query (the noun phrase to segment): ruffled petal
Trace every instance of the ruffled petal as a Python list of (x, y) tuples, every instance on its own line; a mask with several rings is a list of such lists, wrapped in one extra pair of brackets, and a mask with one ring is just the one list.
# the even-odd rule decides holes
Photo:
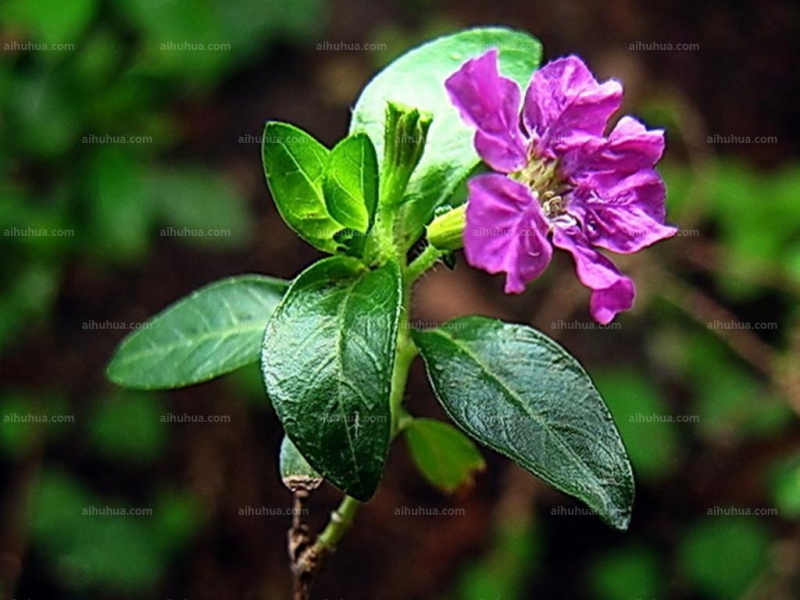
[(581, 282), (592, 290), (590, 301), (590, 311), (594, 319), (599, 323), (606, 324), (612, 321), (617, 313), (630, 309), (633, 305), (635, 294), (635, 285), (631, 279), (621, 274), (611, 261), (591, 247), (579, 227), (573, 226), (568, 228), (555, 227), (553, 237), (554, 245), (571, 253), (575, 263), (576, 271)]
[(584, 226), (584, 233), (590, 243), (618, 253), (633, 253), (664, 239), (674, 236), (679, 229), (664, 223), (665, 213), (665, 188), (661, 179), (653, 169), (647, 169), (621, 179), (615, 174), (606, 174), (593, 177), (574, 191), (569, 200), (570, 211), (579, 216)]
[(612, 171), (621, 175), (633, 173), (640, 170), (653, 168), (663, 154), (665, 143), (663, 130), (647, 130), (643, 124), (631, 117), (625, 116), (620, 120), (607, 138), (590, 138), (581, 145), (570, 148), (565, 152), (561, 162), (563, 171), (573, 181), (578, 182), (594, 172)]
[(626, 206), (637, 207), (649, 217), (663, 224), (667, 211), (665, 202), (667, 193), (667, 189), (661, 177), (655, 169), (643, 169), (634, 173), (627, 174), (610, 171), (595, 173), (585, 178), (575, 190), (574, 194), (577, 203), (594, 208), (599, 208), (605, 206), (614, 206), (621, 207)]
[(549, 225), (539, 204), (524, 185), (499, 174), (488, 174), (475, 177), (468, 182), (469, 196), (466, 214), (466, 226), (464, 235), (465, 255), (469, 264), (493, 274), (502, 272), (506, 274), (505, 293), (522, 293), (527, 283), (538, 277), (546, 268), (551, 260), (552, 248), (547, 236)]
[(527, 158), (527, 142), (519, 126), (520, 90), (515, 82), (500, 75), (498, 69), (497, 50), (491, 50), (480, 57), (468, 61), (445, 81), (445, 86), (450, 97), (465, 122), (477, 128), (475, 139), (476, 150), (484, 161), (493, 169), (505, 173), (516, 171), (525, 165)]
[(523, 111), (523, 121), (539, 152), (552, 158), (571, 148), (584, 144), (587, 140), (604, 134), (610, 117), (620, 106), (622, 99), (622, 88), (619, 82), (612, 80), (599, 84), (582, 60), (574, 55), (552, 61), (534, 73), (525, 96)]

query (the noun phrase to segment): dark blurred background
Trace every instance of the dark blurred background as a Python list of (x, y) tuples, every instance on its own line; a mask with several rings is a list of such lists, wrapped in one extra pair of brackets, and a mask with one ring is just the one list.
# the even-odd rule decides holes
[[(331, 146), (346, 133), (350, 108), (372, 74), (410, 46), (437, 35), (480, 24), (504, 24), (530, 31), (543, 41), (547, 60), (572, 52), (581, 55), (598, 75), (624, 81), (627, 111), (667, 131), (668, 148), (662, 171), (668, 183), (668, 219), (682, 228), (681, 236), (618, 262), (638, 282), (637, 306), (609, 328), (591, 327), (587, 292), (578, 285), (569, 259), (560, 255), (544, 279), (520, 297), (502, 295), (502, 279), (471, 270), (460, 260), (453, 273), (442, 267), (419, 284), (414, 319), (427, 324), (474, 312), (532, 324), (560, 341), (581, 359), (607, 399), (630, 452), (639, 484), (630, 532), (616, 533), (575, 503), (487, 450), (488, 468), (471, 488), (447, 497), (431, 489), (414, 469), (402, 440), (393, 448), (383, 484), (316, 583), (315, 598), (480, 600), (568, 599), (627, 600), (800, 599), (800, 311), (800, 126), (797, 118), (800, 6), (795, 0), (561, 1), (508, 0), (503, 2), (320, 0), (5, 0), (0, 6), (0, 452), (0, 576), (4, 599), (282, 599), (290, 596), (284, 540), (291, 498), (278, 481), (276, 457), (282, 433), (254, 367), (210, 383), (169, 393), (128, 393), (106, 382), (103, 369), (118, 341), (160, 309), (208, 281), (253, 271), (290, 278), (319, 256), (281, 223), (264, 184), (259, 145), (265, 119), (290, 120)], [(409, 388), (409, 405), (415, 414), (442, 417), (417, 364)], [(320, 526), (339, 495), (325, 486), (312, 497), (310, 523)], [(459, 509), (452, 515), (398, 516), (402, 508)]]

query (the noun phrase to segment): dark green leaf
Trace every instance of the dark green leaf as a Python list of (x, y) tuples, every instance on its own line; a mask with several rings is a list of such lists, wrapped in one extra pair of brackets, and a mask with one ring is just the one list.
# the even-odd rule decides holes
[(258, 275), (244, 275), (221, 280), (198, 290), (164, 310), (122, 341), (107, 369), (108, 377), (117, 384), (129, 388), (152, 389), (181, 387), (208, 380), (239, 368), (258, 360), (260, 343), (265, 325), (288, 286), (288, 282)]
[(447, 492), (452, 492), (463, 485), (472, 484), (474, 474), (485, 469), (485, 462), (478, 448), (462, 433), (447, 423), (431, 419), (417, 418), (404, 430), (412, 459), (421, 473), (429, 483)]
[(551, 339), (527, 326), (507, 324), (483, 317), (462, 317), (434, 330), (415, 332), (414, 337), (419, 347), (436, 394), (451, 418), (474, 438), (511, 459), (557, 488), (582, 500), (612, 526), (625, 530), (629, 523), (634, 492), (633, 474), (621, 439), (608, 410), (585, 371), (575, 359)]
[(387, 101), (395, 101), (433, 114), (433, 123), (428, 134), (425, 151), (408, 187), (408, 203), (403, 210), (405, 242), (408, 246), (418, 237), (437, 205), (446, 200), (480, 160), (473, 147), (474, 129), (464, 124), (448, 97), (444, 85), (445, 80), (467, 60), (482, 55), (491, 48), (498, 48), (501, 73), (525, 87), (541, 59), (541, 44), (529, 34), (504, 28), (481, 28), (464, 31), (432, 41), (408, 52), (392, 63), (366, 86), (355, 107), (350, 128), (351, 133), (365, 131), (372, 139), (379, 156), (383, 156), (384, 138), (384, 120)]
[(394, 261), (374, 271), (366, 271), (357, 260), (345, 257), (333, 257), (314, 264), (299, 276), (267, 325), (262, 356), (262, 368), (268, 394), (288, 436), (314, 469), (332, 483), (356, 499), (365, 501), (373, 494), (381, 477), (390, 439), (390, 390), (402, 296), (401, 271)]
[(278, 210), (285, 222), (302, 238), (322, 251), (335, 254), (338, 244), (334, 239), (335, 234), (343, 228), (328, 212), (323, 191), (323, 184), (330, 151), (305, 132), (291, 125), (277, 122), (268, 122), (265, 128), (262, 146), (263, 164), (268, 185)]

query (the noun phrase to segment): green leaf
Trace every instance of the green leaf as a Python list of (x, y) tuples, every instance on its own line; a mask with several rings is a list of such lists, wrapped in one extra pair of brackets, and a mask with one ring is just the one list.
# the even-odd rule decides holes
[(356, 134), (346, 138), (337, 144), (330, 153), (323, 186), (327, 209), (334, 218), (345, 227), (364, 233), (370, 229), (374, 216), (378, 192), (378, 168), (375, 148), (366, 134)]
[(496, 27), (472, 29), (437, 39), (410, 51), (392, 63), (372, 80), (363, 91), (355, 107), (350, 128), (351, 133), (364, 131), (371, 137), (379, 156), (383, 156), (385, 111), (387, 101), (394, 101), (429, 112), (434, 116), (424, 153), (407, 189), (408, 204), (403, 209), (403, 229), (405, 246), (410, 246), (418, 237), (436, 207), (449, 198), (457, 187), (480, 161), (473, 147), (474, 129), (463, 123), (447, 95), (444, 85), (445, 80), (467, 60), (482, 55), (491, 48), (498, 48), (501, 73), (526, 87), (533, 71), (539, 66), (542, 54), (541, 43), (527, 33)]
[(277, 122), (268, 122), (265, 128), (262, 146), (263, 164), (268, 185), (278, 210), (287, 225), (306, 241), (324, 252), (335, 253), (339, 245), (333, 237), (344, 227), (329, 214), (323, 191), (323, 184), (330, 151), (305, 132), (291, 125)]
[(782, 458), (774, 469), (770, 476), (772, 497), (774, 506), (778, 509), (779, 514), (784, 518), (797, 520), (800, 516), (800, 454), (795, 454)]
[(659, 561), (659, 556), (652, 548), (638, 544), (628, 546), (603, 552), (596, 558), (588, 571), (594, 598), (601, 600), (617, 600), (621, 598), (639, 599), (653, 599), (658, 597), (660, 591), (666, 588)]
[(417, 418), (404, 430), (412, 459), (420, 472), (429, 483), (447, 492), (452, 492), (462, 486), (471, 484), (476, 473), (485, 469), (485, 462), (478, 448), (463, 434), (447, 423), (427, 418)]
[(609, 411), (586, 373), (576, 359), (545, 335), (527, 326), (508, 324), (483, 317), (470, 316), (456, 319), (437, 329), (414, 332), (414, 338), (424, 359), (429, 377), (438, 398), (451, 418), (475, 439), (511, 459), (560, 490), (582, 500), (612, 526), (624, 530), (629, 524), (634, 493), (633, 475), (624, 447)]
[(292, 492), (301, 491), (310, 491), (320, 486), (324, 479), (308, 463), (288, 437), (284, 435), (280, 450), (280, 472), (283, 484)]
[(313, 468), (329, 481), (356, 499), (364, 501), (373, 495), (381, 477), (390, 439), (390, 392), (402, 295), (401, 272), (398, 263), (390, 262), (375, 271), (365, 270), (357, 260), (347, 257), (332, 257), (314, 264), (297, 278), (267, 325), (262, 354), (262, 370), (268, 394), (288, 436)]
[(167, 225), (159, 230), (160, 237), (174, 237), (180, 242), (205, 248), (225, 250), (241, 248), (252, 239), (254, 216), (248, 208), (247, 199), (227, 177), (209, 170), (191, 166), (177, 168), (173, 167), (168, 170), (154, 170), (148, 175), (149, 197)]
[(743, 598), (765, 568), (769, 569), (768, 556), (772, 541), (769, 529), (762, 523), (753, 518), (728, 516), (722, 517), (708, 516), (688, 529), (678, 547), (678, 561), (684, 577), (698, 593), (702, 593), (704, 597), (720, 600), (733, 600)]
[(640, 480), (654, 481), (669, 475), (679, 464), (680, 441), (675, 423), (671, 421), (672, 415), (660, 396), (660, 391), (645, 374), (629, 369), (616, 369), (594, 374), (596, 386), (605, 398), (629, 452), (631, 461)]
[(127, 388), (158, 389), (181, 387), (205, 381), (257, 361), (264, 327), (288, 286), (288, 282), (258, 275), (245, 275), (224, 279), (202, 288), (167, 308), (122, 341), (107, 369), (107, 375), (114, 382)]
[(89, 432), (88, 439), (92, 447), (101, 457), (116, 464), (124, 463), (143, 464), (156, 460), (160, 456), (168, 435), (167, 427), (163, 420), (165, 406), (155, 394), (128, 393), (118, 398), (102, 398), (95, 404), (88, 418)]
[(102, 147), (95, 152), (88, 169), (83, 175), (89, 186), (89, 228), (86, 245), (98, 260), (124, 263), (144, 259), (150, 245), (149, 232), (154, 216), (145, 172), (142, 165), (125, 150), (114, 147)]
[(91, 22), (98, 9), (98, 0), (78, 0), (60, 3), (55, 7), (53, 3), (48, 0), (12, 0), (0, 8), (0, 16), (11, 21), (10, 26), (15, 25), (25, 30), (29, 28), (36, 36), (38, 41), (50, 44), (69, 43), (75, 44), (79, 40), (86, 28)]

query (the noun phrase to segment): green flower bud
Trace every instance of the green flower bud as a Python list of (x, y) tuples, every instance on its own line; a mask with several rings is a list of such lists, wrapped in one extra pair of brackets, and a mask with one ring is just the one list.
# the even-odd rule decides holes
[(463, 247), (463, 235), (466, 223), (466, 203), (446, 212), (435, 218), (426, 228), (428, 242), (437, 249), (445, 251), (451, 251), (459, 249)]

